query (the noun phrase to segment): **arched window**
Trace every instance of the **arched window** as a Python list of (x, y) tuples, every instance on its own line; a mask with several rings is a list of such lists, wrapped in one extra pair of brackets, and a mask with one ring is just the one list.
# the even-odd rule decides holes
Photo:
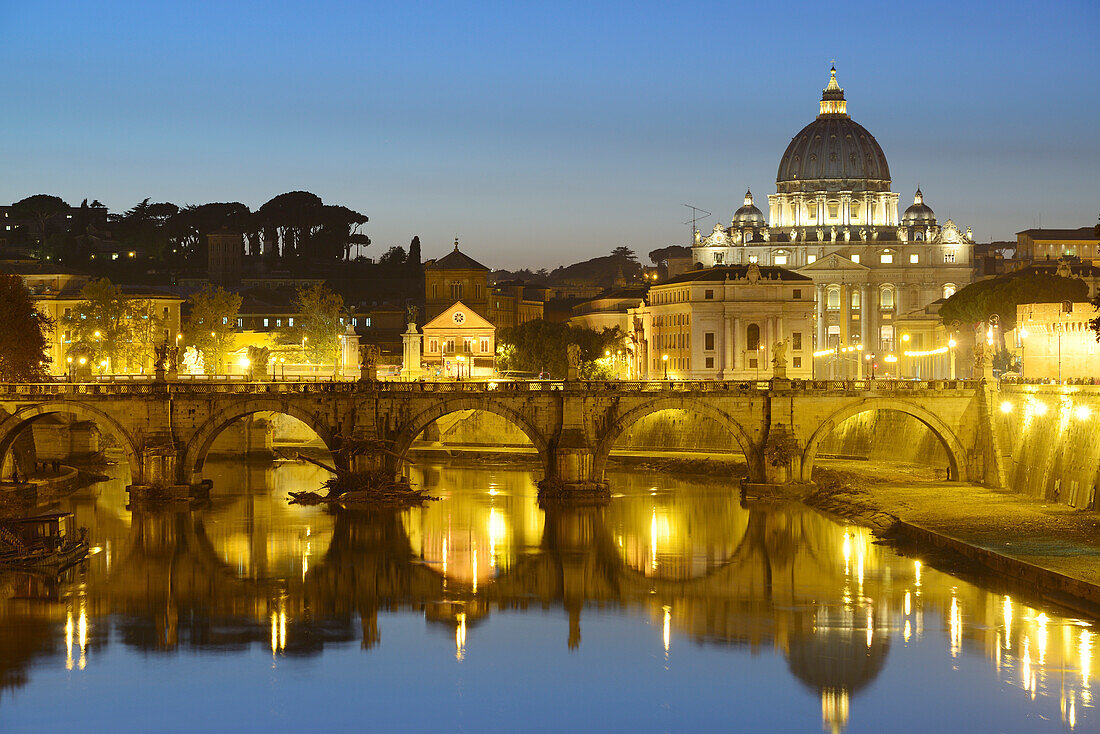
[(880, 327), (880, 333), (881, 349), (885, 351), (893, 351), (894, 347), (894, 327), (891, 325), (885, 325)]
[(887, 286), (880, 291), (880, 304), (882, 309), (885, 310), (893, 309), (895, 306), (895, 293), (893, 287)]
[(856, 309), (860, 308), (860, 291), (853, 289), (851, 296), (851, 308)]
[(951, 283), (943, 284), (942, 291), (942, 297), (946, 299), (951, 297), (956, 293), (957, 289), (956, 285)]
[(749, 350), (757, 350), (760, 345), (760, 326), (754, 323), (747, 326), (747, 331), (746, 348)]
[(839, 310), (840, 306), (840, 289), (834, 287), (827, 290), (827, 308), (830, 310)]

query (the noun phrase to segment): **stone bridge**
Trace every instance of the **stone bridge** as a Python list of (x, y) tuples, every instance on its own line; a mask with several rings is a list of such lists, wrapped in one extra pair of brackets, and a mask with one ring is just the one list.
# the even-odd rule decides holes
[[(639, 419), (662, 410), (677, 409), (707, 417), (727, 429), (746, 457), (750, 483), (809, 481), (819, 446), (837, 424), (871, 409), (899, 411), (923, 422), (945, 448), (950, 479), (1002, 486), (1003, 472), (991, 428), (991, 407), (996, 384), (982, 381), (803, 381), (773, 380), (754, 382), (707, 381), (603, 382), (590, 381), (412, 382), (291, 382), (235, 383), (195, 381), (172, 382), (0, 384), (0, 459), (6, 466), (18, 434), (44, 415), (63, 414), (92, 421), (126, 452), (134, 486), (159, 482), (183, 487), (200, 484), (206, 456), (216, 437), (233, 422), (259, 412), (286, 413), (315, 430), (341, 468), (382, 468), (396, 473), (417, 436), (438, 418), (457, 411), (484, 410), (507, 419), (525, 433), (542, 459), (545, 484), (566, 492), (603, 489), (605, 465), (617, 438)], [(378, 440), (388, 450), (364, 456), (350, 449)]]

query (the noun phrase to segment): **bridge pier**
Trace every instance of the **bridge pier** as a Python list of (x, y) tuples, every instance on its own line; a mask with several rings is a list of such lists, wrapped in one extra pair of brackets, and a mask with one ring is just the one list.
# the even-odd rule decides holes
[(557, 439), (550, 444), (544, 478), (539, 484), (541, 497), (610, 497), (608, 483), (601, 477), (595, 477), (595, 450), (587, 441), (581, 429), (563, 429)]

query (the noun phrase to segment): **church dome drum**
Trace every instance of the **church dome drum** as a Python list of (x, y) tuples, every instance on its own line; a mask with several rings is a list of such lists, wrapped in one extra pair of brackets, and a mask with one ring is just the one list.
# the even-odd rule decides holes
[(765, 223), (765, 219), (763, 214), (759, 208), (754, 205), (751, 190), (746, 192), (743, 205), (734, 214), (731, 223), (734, 228), (755, 227), (762, 227)]

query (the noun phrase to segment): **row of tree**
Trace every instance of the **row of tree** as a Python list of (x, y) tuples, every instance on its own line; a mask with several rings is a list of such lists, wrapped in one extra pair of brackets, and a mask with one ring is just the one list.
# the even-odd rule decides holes
[(205, 261), (205, 235), (228, 230), (240, 234), (247, 254), (288, 259), (308, 256), (324, 260), (347, 260), (370, 244), (370, 238), (360, 230), (369, 218), (365, 215), (341, 205), (325, 204), (319, 196), (306, 191), (293, 191), (276, 196), (253, 212), (244, 203), (234, 202), (180, 206), (169, 202), (154, 202), (147, 198), (122, 214), (108, 215), (106, 232), (100, 214), (105, 208), (97, 201), (84, 201), (76, 211), (60, 197), (46, 194), (33, 195), (15, 203), (11, 208), (11, 218), (21, 225), (13, 236), (37, 243), (43, 254), (61, 259), (86, 257), (94, 240), (110, 238), (124, 245), (142, 249), (152, 257), (173, 265), (202, 265)]
[[(502, 372), (516, 372), (535, 375), (544, 373), (555, 379), (568, 377), (568, 354), (570, 345), (575, 344), (580, 348), (579, 376), (584, 379), (613, 379), (620, 377), (615, 368), (615, 358), (625, 351), (625, 336), (618, 327), (606, 328), (598, 332), (591, 329), (538, 319), (513, 327), (503, 329), (498, 336), (497, 369)], [(607, 354), (614, 355), (612, 359), (607, 358)]]

